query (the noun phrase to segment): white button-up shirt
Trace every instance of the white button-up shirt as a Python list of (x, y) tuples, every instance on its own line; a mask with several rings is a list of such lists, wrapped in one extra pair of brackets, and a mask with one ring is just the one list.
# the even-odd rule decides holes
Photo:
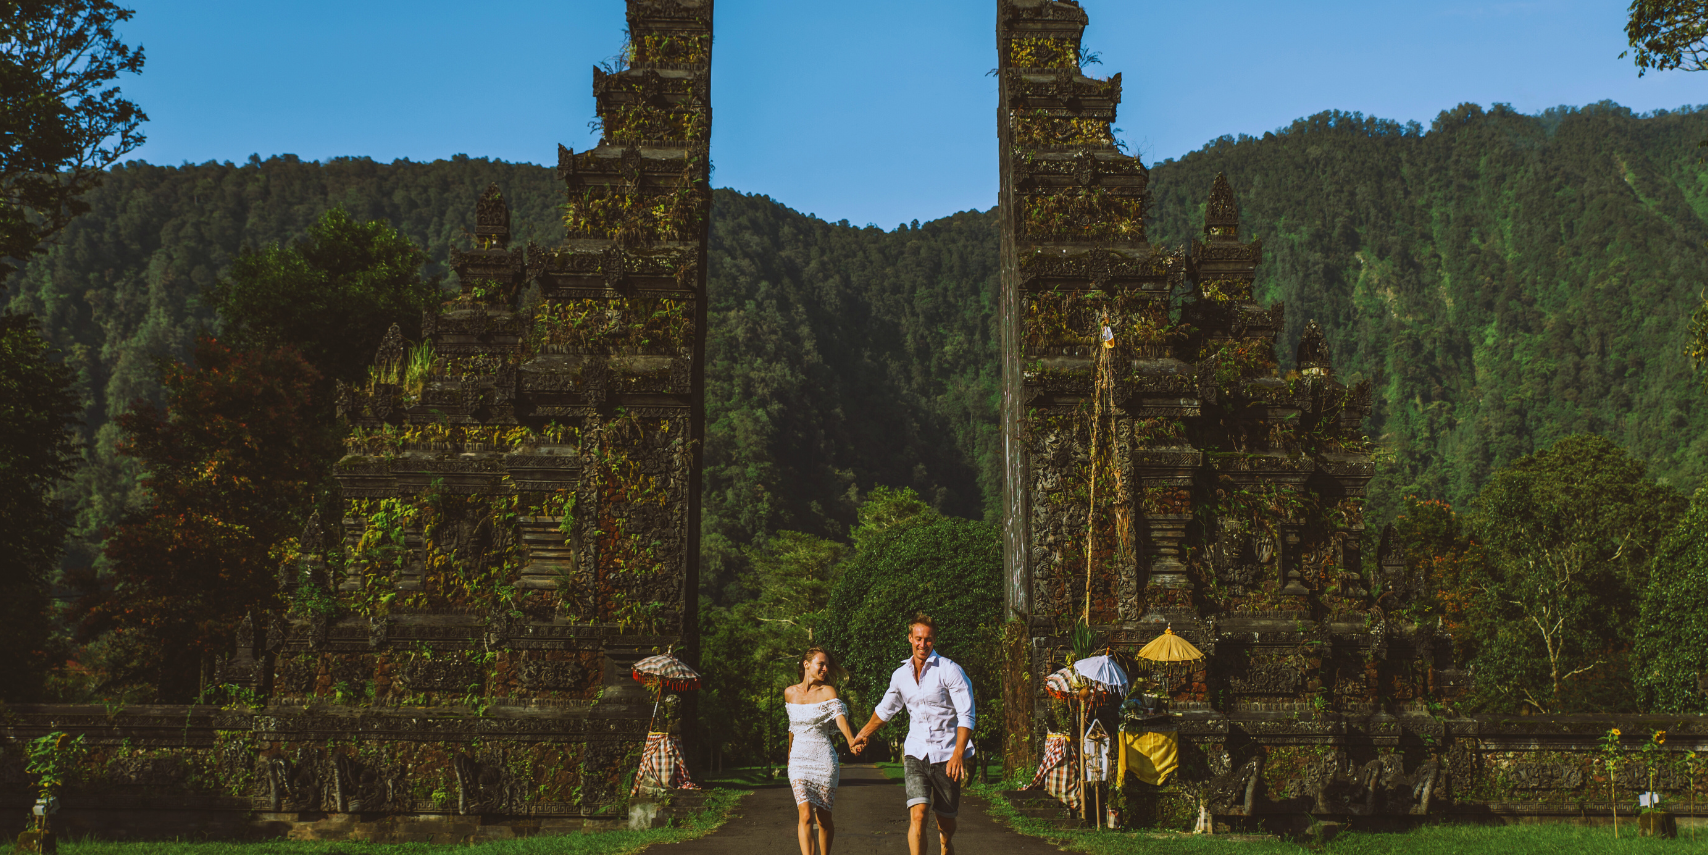
[[(953, 755), (959, 726), (974, 730), (976, 718), (972, 689), (965, 672), (958, 664), (934, 652), (927, 658), (916, 682), (911, 657), (893, 672), (888, 689), (874, 711), (877, 717), (886, 722), (905, 706), (910, 716), (910, 725), (904, 748), (904, 754), (933, 763), (946, 762)], [(973, 757), (974, 749), (970, 738), (963, 757)]]

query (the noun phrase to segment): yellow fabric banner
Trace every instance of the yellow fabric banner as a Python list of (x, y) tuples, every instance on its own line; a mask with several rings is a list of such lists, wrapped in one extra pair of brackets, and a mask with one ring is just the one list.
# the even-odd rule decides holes
[(1127, 772), (1131, 771), (1144, 782), (1154, 785), (1162, 785), (1178, 767), (1178, 741), (1176, 732), (1160, 732), (1126, 733), (1119, 733), (1118, 780), (1124, 780)]

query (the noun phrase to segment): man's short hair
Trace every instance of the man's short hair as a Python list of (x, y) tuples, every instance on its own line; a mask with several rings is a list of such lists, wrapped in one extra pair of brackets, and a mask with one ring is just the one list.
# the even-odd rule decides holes
[(921, 611), (915, 613), (913, 617), (908, 621), (907, 628), (910, 634), (913, 627), (917, 625), (923, 625), (935, 632), (935, 624), (931, 616)]

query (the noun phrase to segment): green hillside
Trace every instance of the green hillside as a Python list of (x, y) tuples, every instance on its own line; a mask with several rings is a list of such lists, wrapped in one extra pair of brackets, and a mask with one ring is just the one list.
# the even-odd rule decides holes
[[(1708, 408), (1680, 346), (1708, 274), (1708, 172), (1694, 144), (1708, 134), (1708, 114), (1693, 111), (1640, 117), (1611, 104), (1532, 116), (1468, 106), (1443, 114), (1429, 129), (1343, 114), (1322, 114), (1261, 138), (1222, 139), (1183, 159), (1154, 166), (1152, 241), (1182, 244), (1194, 235), (1214, 173), (1227, 172), (1240, 196), (1249, 233), (1265, 240), (1262, 293), (1289, 306), (1284, 364), (1299, 330), (1312, 317), (1325, 326), (1342, 372), (1372, 377), (1379, 391), (1369, 427), (1393, 455), (1372, 487), (1379, 518), (1407, 492), (1464, 503), (1497, 466), (1571, 432), (1599, 432), (1628, 447), (1677, 487), (1698, 486), (1708, 463)], [(995, 217), (969, 212), (893, 232), (821, 222), (764, 198), (720, 190), (714, 201), (708, 370), (705, 591), (718, 600), (739, 599), (740, 547), (784, 527), (837, 537), (852, 523), (856, 497), (880, 484), (912, 487), (944, 512), (978, 518), (997, 507), (996, 363), (991, 325), (997, 246)], [(471, 225), (474, 199), (489, 182), (503, 188), (522, 239), (551, 242), (559, 196), (549, 168), (462, 158), (425, 164), (347, 159), (318, 165), (290, 158), (169, 168), (127, 163), (87, 198), (94, 208), (8, 284), (10, 308), (38, 313), (85, 382), (89, 463), (66, 493), (78, 506), (84, 539), (68, 560), (93, 561), (98, 533), (135, 500), (135, 474), (115, 452), (110, 418), (131, 400), (155, 396), (154, 359), (184, 353), (198, 328), (218, 328), (199, 298), (244, 244), (297, 238), (327, 206), (342, 205), (357, 218), (384, 217), (426, 248), (438, 267)]]
[(1688, 111), (1640, 118), (1613, 104), (1532, 115), (1466, 105), (1440, 115), (1429, 129), (1345, 114), (1320, 114), (1262, 138), (1222, 139), (1180, 161), (1155, 167), (1155, 241), (1189, 240), (1215, 172), (1226, 171), (1241, 198), (1248, 233), (1265, 239), (1259, 283), (1264, 299), (1287, 302), (1287, 342), (1312, 318), (1324, 325), (1341, 371), (1370, 377), (1379, 391), (1368, 429), (1394, 457), (1371, 486), (1379, 520), (1407, 492), (1464, 505), (1496, 468), (1574, 432), (1602, 433), (1649, 463), (1651, 473), (1682, 489), (1699, 486), (1708, 467), (1708, 405), (1682, 351), (1690, 316), (1708, 281), (1708, 172), (1696, 143), (1708, 135), (1708, 114)]

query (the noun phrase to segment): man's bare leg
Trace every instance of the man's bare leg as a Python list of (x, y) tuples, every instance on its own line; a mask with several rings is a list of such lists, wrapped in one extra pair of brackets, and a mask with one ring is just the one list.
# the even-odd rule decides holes
[(909, 807), (910, 817), (910, 822), (908, 834), (908, 842), (910, 855), (927, 855), (925, 836), (926, 816), (929, 805), (925, 804), (916, 804)]
[(936, 819), (940, 835), (941, 855), (954, 855), (955, 850), (951, 841), (956, 828), (956, 819), (937, 814)]

